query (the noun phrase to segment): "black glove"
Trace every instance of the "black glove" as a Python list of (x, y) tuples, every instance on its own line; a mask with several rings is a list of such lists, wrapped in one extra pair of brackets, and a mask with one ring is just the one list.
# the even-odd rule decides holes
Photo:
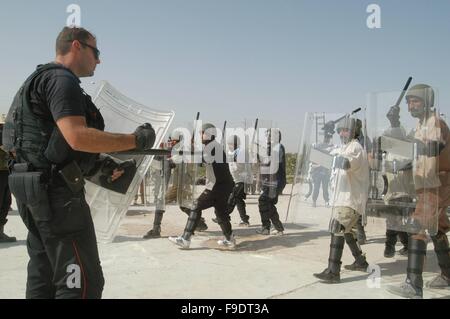
[(133, 134), (136, 136), (136, 147), (135, 149), (139, 151), (147, 150), (152, 148), (154, 144), (156, 136), (155, 132), (151, 125), (152, 124), (146, 123), (137, 128)]
[(392, 128), (399, 127), (400, 125), (400, 120), (399, 122), (400, 116), (400, 107), (398, 106), (392, 106), (389, 110), (386, 116), (390, 122)]
[(339, 168), (346, 170), (348, 170), (350, 167), (350, 163), (348, 159), (344, 157), (340, 156), (339, 156), (336, 158), (335, 165), (338, 169)]
[(195, 181), (195, 185), (206, 185), (206, 178), (204, 177), (200, 178), (199, 178)]

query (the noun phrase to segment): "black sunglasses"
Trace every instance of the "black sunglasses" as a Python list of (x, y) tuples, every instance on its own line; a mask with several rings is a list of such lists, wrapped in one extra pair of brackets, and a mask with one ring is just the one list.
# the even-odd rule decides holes
[(99, 49), (84, 42), (80, 41), (79, 40), (80, 44), (81, 44), (88, 47), (93, 51), (95, 59), (97, 59), (98, 60), (100, 56), (100, 52)]
[[(97, 59), (98, 60), (100, 56), (100, 51), (99, 49), (88, 44), (82, 41), (77, 40), (78, 42), (84, 46), (86, 46), (90, 48), (93, 52), (95, 59)], [(72, 42), (76, 40), (74, 40), (67, 40), (67, 42)]]
[[(84, 42), (77, 40), (78, 42), (84, 46), (86, 46), (90, 48), (93, 52), (95, 59), (97, 59), (98, 60), (100, 56), (100, 52), (98, 48), (92, 46)], [(66, 42), (72, 42), (76, 40), (74, 40), (69, 40)]]

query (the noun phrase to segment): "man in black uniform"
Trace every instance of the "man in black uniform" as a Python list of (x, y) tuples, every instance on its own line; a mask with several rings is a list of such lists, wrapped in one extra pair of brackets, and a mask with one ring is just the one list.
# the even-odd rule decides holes
[[(116, 134), (103, 132), (104, 124), (101, 114), (81, 87), (79, 78), (92, 76), (96, 67), (100, 62), (95, 37), (85, 29), (64, 27), (56, 39), (56, 61), (39, 67), (25, 82), (16, 95), (8, 114), (3, 135), (3, 145), (16, 158), (9, 181), (11, 191), (17, 199), (19, 212), (28, 230), (27, 245), (29, 257), (26, 298), (101, 298), (104, 282), (99, 258), (93, 222), (85, 199), (83, 177), (93, 174), (99, 160), (99, 153), (136, 149), (140, 150), (151, 149), (155, 140), (155, 132), (149, 123), (137, 128), (134, 134)], [(115, 182), (124, 172), (116, 168), (110, 179)]]
[[(280, 130), (273, 128), (267, 130), (267, 143), (268, 153), (261, 157), (260, 175), (262, 192), (258, 200), (258, 206), (262, 224), (262, 228), (256, 231), (258, 234), (265, 235), (283, 235), (284, 227), (280, 220), (276, 205), (278, 202), (278, 196), (282, 194), (283, 190), (286, 185), (286, 166), (285, 151), (284, 147), (281, 143), (281, 135)], [(270, 231), (272, 223), (274, 228)]]
[(196, 202), (195, 208), (191, 211), (182, 236), (176, 237), (169, 237), (170, 241), (185, 249), (189, 248), (190, 244), (190, 239), (196, 227), (201, 220), (202, 211), (209, 208), (214, 207), (217, 220), (224, 236), (224, 239), (218, 241), (219, 246), (231, 249), (235, 247), (235, 240), (232, 231), (228, 209), (227, 201), (233, 189), (234, 184), (225, 155), (223, 146), (215, 140), (217, 134), (216, 129), (212, 124), (207, 123), (202, 126), (202, 143), (206, 145), (203, 154), (203, 160), (206, 164), (206, 188), (199, 197)]

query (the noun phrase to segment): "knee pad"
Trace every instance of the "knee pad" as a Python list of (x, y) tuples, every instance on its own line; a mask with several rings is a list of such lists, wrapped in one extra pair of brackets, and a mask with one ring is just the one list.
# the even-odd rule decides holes
[(337, 219), (333, 218), (330, 223), (330, 232), (335, 235), (341, 234), (342, 236), (345, 232), (345, 228)]

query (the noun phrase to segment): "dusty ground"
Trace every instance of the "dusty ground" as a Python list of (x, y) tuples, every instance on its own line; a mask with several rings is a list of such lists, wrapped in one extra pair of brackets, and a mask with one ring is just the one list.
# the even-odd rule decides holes
[[(190, 250), (181, 250), (168, 241), (167, 237), (181, 234), (187, 218), (177, 207), (169, 207), (163, 219), (163, 237), (159, 239), (145, 240), (141, 237), (150, 229), (153, 221), (153, 214), (150, 209), (142, 206), (132, 206), (123, 221), (114, 242), (109, 244), (98, 244), (106, 281), (103, 298), (239, 298), (245, 299), (262, 298), (397, 298), (384, 290), (387, 284), (405, 279), (406, 258), (398, 256), (390, 259), (383, 258), (384, 240), (382, 222), (370, 222), (367, 227), (368, 243), (362, 247), (370, 263), (380, 267), (380, 276), (370, 275), (379, 278), (378, 285), (376, 280), (370, 280), (369, 273), (342, 271), (342, 284), (330, 285), (320, 283), (311, 273), (323, 271), (327, 264), (329, 245), (328, 221), (329, 215), (323, 207), (311, 208), (307, 203), (299, 208), (303, 215), (299, 218), (300, 224), (287, 223), (285, 235), (277, 237), (256, 235), (255, 231), (260, 225), (256, 195), (250, 195), (247, 201), (251, 227), (238, 227), (239, 217), (236, 210), (232, 216), (232, 222), (238, 245), (235, 251), (222, 251), (215, 242), (222, 237), (219, 227), (211, 221), (213, 210), (203, 212), (210, 229), (193, 237)], [(5, 232), (17, 237), (19, 242), (12, 244), (1, 244), (0, 249), (2, 260), (0, 267), (0, 298), (23, 298), (25, 289), (27, 257), (25, 238), (27, 233), (16, 211), (12, 211)], [(430, 280), (438, 270), (435, 254), (429, 243), (424, 280)], [(450, 290), (433, 290), (425, 289), (424, 298), (450, 298)], [(290, 195), (282, 195), (278, 206), (283, 221)], [(343, 265), (353, 262), (350, 251), (345, 247)], [(397, 250), (402, 247), (398, 243)]]

